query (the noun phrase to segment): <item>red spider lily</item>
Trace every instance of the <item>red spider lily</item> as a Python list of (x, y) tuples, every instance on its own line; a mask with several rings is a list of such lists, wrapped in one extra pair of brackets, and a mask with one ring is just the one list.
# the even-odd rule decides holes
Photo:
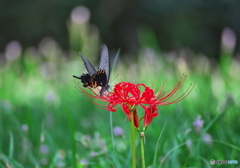
[[(120, 105), (128, 118), (131, 122), (131, 113), (133, 113), (133, 119), (135, 127), (139, 130), (139, 124), (142, 119), (144, 120), (143, 129), (145, 131), (147, 127), (152, 121), (152, 119), (158, 115), (158, 106), (162, 106), (170, 104), (176, 103), (184, 99), (192, 90), (194, 86), (191, 84), (186, 91), (181, 94), (181, 89), (186, 78), (184, 74), (180, 81), (173, 85), (171, 89), (164, 91), (166, 84), (162, 84), (158, 92), (154, 95), (154, 90), (144, 84), (134, 84), (126, 82), (123, 82), (116, 84), (112, 92), (107, 92), (100, 98), (99, 93), (100, 89), (95, 89), (89, 88), (92, 92), (90, 93), (85, 90), (79, 85), (80, 91), (88, 97), (98, 100), (103, 101), (108, 103), (106, 106), (109, 111), (115, 112), (117, 107)], [(137, 106), (143, 107), (144, 112), (144, 116), (139, 119), (137, 112)]]
[(158, 110), (156, 106), (154, 105), (153, 105), (149, 107), (144, 107), (144, 112), (145, 110), (144, 117), (144, 130), (146, 129), (148, 125), (152, 122), (152, 119), (158, 115), (157, 110)]

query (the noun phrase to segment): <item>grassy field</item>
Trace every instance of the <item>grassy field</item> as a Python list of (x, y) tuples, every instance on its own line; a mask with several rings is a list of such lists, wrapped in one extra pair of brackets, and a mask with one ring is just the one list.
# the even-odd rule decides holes
[[(0, 76), (0, 167), (16, 168), (49, 167), (53, 168), (72, 167), (106, 167), (127, 168), (131, 166), (130, 123), (120, 108), (113, 113), (98, 108), (75, 88), (75, 83), (72, 75), (80, 75), (86, 71), (80, 57), (77, 52), (64, 53), (53, 39), (44, 39), (38, 48), (30, 48), (23, 51), (20, 57), (13, 59), (7, 59), (1, 63)], [(142, 44), (142, 48), (134, 61), (120, 55), (118, 62), (111, 72), (111, 87), (122, 81), (137, 83), (143, 83), (151, 87), (160, 86), (162, 82), (168, 81), (167, 89), (180, 79), (183, 73), (188, 76), (184, 84), (185, 89), (192, 83), (196, 82), (195, 87), (186, 99), (176, 104), (159, 107), (159, 116), (154, 118), (146, 133), (145, 155), (147, 166), (168, 168), (173, 167), (240, 167), (239, 165), (209, 165), (210, 159), (221, 160), (240, 160), (239, 119), (240, 104), (239, 106), (240, 94), (239, 86), (240, 80), (240, 62), (233, 59), (230, 53), (223, 50), (220, 63), (213, 61), (202, 55), (195, 55), (188, 49), (184, 49), (179, 52), (162, 53), (157, 49), (152, 49)], [(100, 46), (96, 38), (86, 42), (81, 52), (93, 62), (98, 58), (98, 50)], [(110, 119), (112, 114), (113, 128), (120, 127), (123, 131), (121, 135), (112, 134)], [(140, 150), (138, 145), (137, 156), (140, 168)], [(157, 146), (158, 138), (162, 131), (162, 135)], [(112, 135), (114, 139), (114, 147), (112, 143)], [(93, 45), (88, 44), (93, 41)]]

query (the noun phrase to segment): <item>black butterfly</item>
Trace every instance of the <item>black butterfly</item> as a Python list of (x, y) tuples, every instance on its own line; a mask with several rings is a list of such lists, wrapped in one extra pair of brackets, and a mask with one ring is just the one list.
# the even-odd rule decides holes
[(80, 79), (83, 84), (84, 87), (88, 87), (95, 88), (99, 86), (102, 87), (100, 91), (100, 96), (103, 96), (104, 92), (108, 90), (110, 86), (109, 84), (108, 86), (109, 80), (109, 76), (110, 72), (109, 71), (110, 67), (108, 50), (106, 45), (104, 43), (101, 47), (100, 61), (99, 62), (98, 71), (96, 71), (96, 70), (90, 62), (80, 53), (81, 57), (88, 72), (87, 74), (83, 74), (79, 77), (75, 76), (72, 77), (79, 79)]

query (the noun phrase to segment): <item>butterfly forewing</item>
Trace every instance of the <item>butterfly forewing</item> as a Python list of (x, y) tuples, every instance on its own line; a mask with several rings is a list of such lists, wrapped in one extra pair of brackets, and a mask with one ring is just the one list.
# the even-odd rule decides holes
[(84, 57), (80, 52), (81, 57), (88, 72), (90, 76), (94, 76), (93, 75), (97, 73), (95, 72), (97, 72), (93, 66), (88, 60), (86, 57)]
[(104, 43), (101, 47), (101, 51), (99, 64), (98, 71), (103, 70), (105, 71), (107, 79), (107, 84), (109, 80), (109, 70), (110, 72), (109, 68), (110, 70), (109, 55), (108, 50), (106, 45)]

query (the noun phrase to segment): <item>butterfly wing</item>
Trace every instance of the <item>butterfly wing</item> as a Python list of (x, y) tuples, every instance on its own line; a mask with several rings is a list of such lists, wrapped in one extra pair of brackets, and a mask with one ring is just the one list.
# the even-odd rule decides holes
[[(102, 71), (102, 69), (106, 76), (106, 81), (103, 81), (102, 85), (103, 85), (100, 91), (100, 94), (101, 98), (104, 94), (104, 92), (108, 90), (110, 86), (108, 85), (110, 72), (110, 66), (109, 55), (107, 47), (104, 43), (101, 47), (101, 51), (99, 64), (98, 71)], [(102, 79), (104, 79), (103, 77)]]
[(83, 74), (79, 77), (75, 76), (72, 77), (79, 79), (80, 79), (83, 84), (84, 87), (93, 87), (93, 84), (91, 79), (94, 74), (96, 74), (96, 72), (97, 72), (93, 66), (88, 60), (86, 57), (84, 57), (80, 52), (80, 55), (88, 72), (87, 74)]
[(110, 71), (109, 68), (110, 70), (109, 55), (108, 50), (106, 45), (104, 43), (101, 47), (101, 51), (99, 64), (98, 71), (103, 70), (105, 71), (107, 79), (107, 84), (109, 80), (109, 75)]
[(80, 53), (80, 55), (88, 72), (90, 76), (92, 76), (98, 72), (96, 70), (91, 63), (89, 62), (87, 58)]

